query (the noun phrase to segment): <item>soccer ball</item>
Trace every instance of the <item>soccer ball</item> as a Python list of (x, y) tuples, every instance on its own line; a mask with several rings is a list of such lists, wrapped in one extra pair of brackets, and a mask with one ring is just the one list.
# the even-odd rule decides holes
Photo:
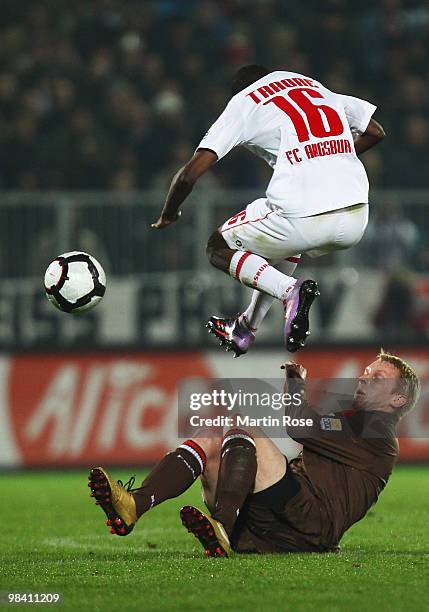
[(59, 256), (48, 266), (44, 279), (45, 292), (48, 299), (54, 306), (64, 312), (71, 313), (79, 313), (93, 309), (101, 300), (106, 290), (106, 277), (103, 268), (95, 258), (85, 252), (73, 251)]

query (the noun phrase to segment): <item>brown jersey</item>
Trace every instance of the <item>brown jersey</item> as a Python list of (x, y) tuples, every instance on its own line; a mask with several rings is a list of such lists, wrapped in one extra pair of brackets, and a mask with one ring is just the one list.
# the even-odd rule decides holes
[(398, 455), (398, 444), (395, 433), (396, 416), (379, 411), (365, 412), (339, 413), (322, 416), (306, 407), (305, 416), (312, 416), (314, 425), (304, 436), (302, 429), (287, 428), (289, 435), (303, 446), (301, 454), (289, 464), (285, 477), (277, 484), (262, 492), (249, 496), (233, 539), (234, 548), (238, 551), (269, 552), (331, 551), (338, 550), (339, 541), (346, 530), (365, 515), (370, 507), (376, 502), (392, 471)]

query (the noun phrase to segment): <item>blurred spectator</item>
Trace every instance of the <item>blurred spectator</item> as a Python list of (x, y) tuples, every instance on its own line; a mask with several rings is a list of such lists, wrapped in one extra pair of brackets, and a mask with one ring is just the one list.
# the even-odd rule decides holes
[(425, 117), (418, 115), (409, 115), (399, 127), (402, 137), (402, 144), (400, 141), (396, 146), (397, 150), (394, 159), (392, 155), (391, 165), (387, 174), (389, 183), (393, 186), (398, 187), (419, 188), (428, 187), (429, 167), (429, 122)]
[(136, 191), (138, 188), (138, 183), (137, 178), (133, 172), (125, 168), (117, 170), (113, 175), (109, 186), (111, 190), (118, 192), (125, 192)]
[[(372, 99), (379, 107), (378, 115), (387, 128), (389, 138), (378, 153), (365, 157), (374, 185), (386, 186), (428, 187), (429, 165), (429, 143), (427, 65), (429, 46), (429, 6), (418, 1), (392, 0), (353, 3), (340, 0), (307, 3), (305, 8), (296, 0), (186, 0), (107, 1), (90, 3), (80, 0), (38, 0), (19, 2), (3, 0), (0, 24), (0, 189), (140, 189), (159, 182), (161, 175), (170, 171), (182, 142), (189, 143), (190, 153), (228, 100), (230, 75), (239, 65), (255, 61), (306, 73), (325, 81), (332, 89)], [(263, 187), (268, 175), (257, 162), (240, 152), (225, 163), (222, 184), (226, 187)]]
[(62, 229), (65, 233), (63, 237), (67, 240), (67, 244), (61, 243), (61, 237), (50, 227), (45, 227), (35, 237), (29, 251), (29, 260), (25, 266), (25, 270), (28, 275), (39, 275), (41, 270), (44, 270), (50, 262), (58, 256), (58, 254), (66, 251), (79, 250), (92, 254), (101, 262), (106, 272), (111, 271), (111, 264), (105, 246), (99, 236), (89, 226), (81, 209), (59, 199), (57, 205), (62, 207), (65, 203), (70, 206), (68, 213), (68, 226)]
[(398, 204), (388, 203), (377, 207), (373, 215), (359, 247), (359, 256), (361, 260), (360, 264), (365, 264), (369, 267), (374, 267), (388, 271), (396, 270), (401, 266), (412, 267), (419, 244), (419, 233), (417, 225), (403, 214), (403, 210)]
[(415, 306), (413, 316), (413, 323), (416, 333), (421, 338), (429, 337), (429, 280), (426, 278), (421, 278), (416, 282), (415, 293)]
[(415, 305), (414, 285), (413, 280), (408, 272), (402, 269), (399, 269), (386, 278), (386, 284), (380, 305), (375, 316), (374, 323), (381, 336), (387, 341), (393, 341), (398, 340), (411, 341), (417, 337), (413, 316)]
[[(187, 162), (192, 155), (193, 151), (192, 145), (186, 141), (181, 141), (176, 143), (172, 148), (171, 155), (166, 166), (162, 169), (160, 173), (155, 176), (152, 186), (165, 192), (166, 192), (170, 185), (173, 177), (178, 170), (180, 168)], [(214, 172), (203, 175), (196, 185), (192, 193), (197, 194), (211, 188), (219, 187), (219, 181)]]

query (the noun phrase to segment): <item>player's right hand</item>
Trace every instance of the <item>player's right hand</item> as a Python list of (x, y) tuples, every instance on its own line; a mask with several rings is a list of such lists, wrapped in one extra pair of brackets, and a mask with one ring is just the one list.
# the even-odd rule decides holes
[(300, 364), (293, 361), (288, 361), (280, 367), (286, 371), (285, 373), (287, 378), (299, 378), (305, 381), (307, 374), (307, 369)]
[(180, 212), (179, 210), (174, 218), (170, 218), (163, 214), (162, 214), (156, 222), (151, 224), (151, 227), (157, 229), (162, 229), (173, 223), (178, 220), (181, 214), (181, 210)]

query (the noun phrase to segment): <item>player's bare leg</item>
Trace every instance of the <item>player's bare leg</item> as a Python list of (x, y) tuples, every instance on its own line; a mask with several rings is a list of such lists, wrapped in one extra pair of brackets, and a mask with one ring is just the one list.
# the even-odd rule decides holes
[(210, 441), (201, 441), (209, 451), (206, 467), (200, 478), (201, 482), (201, 492), (203, 500), (206, 506), (211, 513), (214, 511), (216, 495), (217, 482), (218, 478), (221, 455), (223, 435), (221, 430), (221, 437), (210, 438)]
[[(284, 476), (287, 466), (287, 460), (274, 442), (259, 428), (250, 427), (245, 429), (245, 433), (253, 438), (256, 446), (257, 468), (253, 492), (256, 493), (269, 487), (276, 483)], [(216, 438), (215, 440), (211, 439), (212, 447), (212, 451), (207, 457), (207, 463), (205, 471), (201, 476), (201, 481), (203, 498), (208, 509), (212, 514), (215, 510), (216, 493), (219, 471), (222, 438)], [(202, 444), (206, 443), (202, 440)]]
[[(210, 263), (215, 267), (225, 272), (243, 284), (282, 301), (285, 311), (285, 340), (288, 350), (293, 352), (304, 346), (306, 339), (309, 334), (309, 312), (312, 302), (319, 293), (316, 281), (308, 279), (298, 281), (293, 277), (279, 271), (266, 260), (258, 255), (249, 252), (238, 251), (230, 248), (219, 231), (215, 231), (210, 238), (207, 247), (207, 253)], [(236, 318), (227, 320), (217, 317), (211, 317), (208, 323), (209, 331), (213, 332), (219, 340), (221, 344), (234, 351), (237, 356), (246, 352), (254, 338), (254, 333), (249, 326), (246, 332), (245, 325)]]
[(255, 480), (255, 484), (253, 492), (257, 493), (270, 487), (282, 479), (286, 472), (287, 468), (287, 459), (273, 441), (260, 430), (257, 431), (249, 430), (253, 433), (256, 444), (256, 448), (258, 463), (257, 472)]
[(216, 453), (208, 463), (209, 467), (202, 478), (203, 494), (210, 514), (192, 506), (185, 506), (181, 511), (182, 524), (197, 537), (203, 546), (207, 555), (213, 557), (224, 557), (230, 554), (230, 538), (239, 513), (249, 493), (261, 491), (273, 485), (284, 476), (287, 466), (287, 461), (274, 443), (257, 428), (246, 430), (229, 430), (223, 439), (220, 456)]

